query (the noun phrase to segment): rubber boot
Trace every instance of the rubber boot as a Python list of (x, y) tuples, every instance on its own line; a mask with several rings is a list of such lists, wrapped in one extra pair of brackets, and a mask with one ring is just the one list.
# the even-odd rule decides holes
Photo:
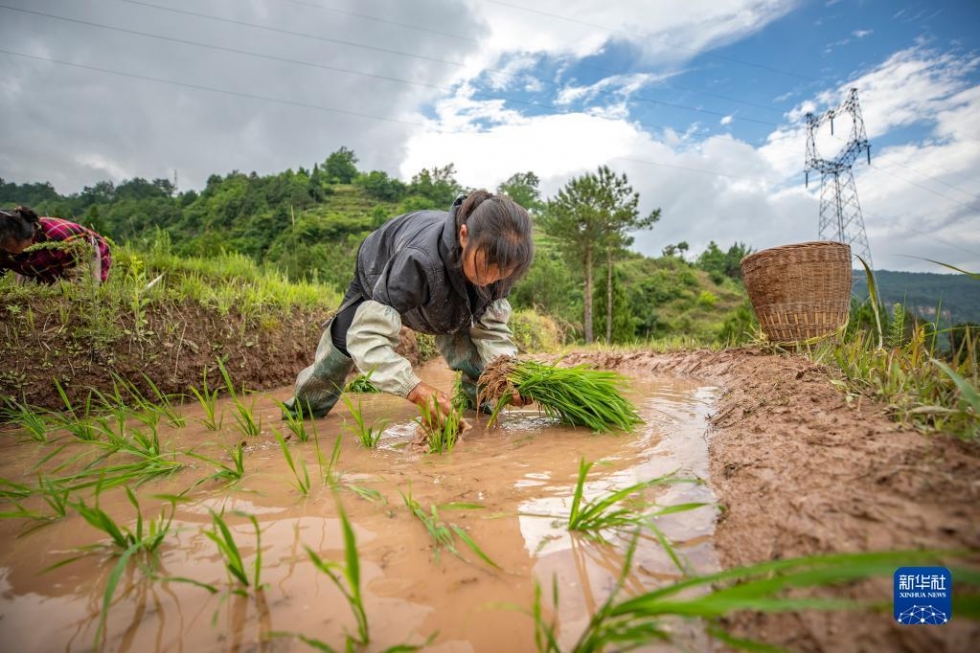
[(327, 324), (317, 347), (314, 364), (300, 371), (297, 377), (293, 397), (285, 402), (286, 410), (294, 417), (299, 416), (317, 418), (325, 417), (337, 402), (344, 389), (347, 375), (353, 367), (353, 360), (346, 356), (335, 347), (332, 341), (330, 324)]
[[(452, 371), (461, 373), (461, 387), (467, 404), (464, 408), (476, 409), (477, 404), (477, 396), (478, 392), (477, 383), (483, 367), (482, 361), (477, 350), (470, 337), (468, 332), (459, 332), (452, 335), (436, 336), (436, 346)], [(485, 401), (481, 411), (489, 415), (492, 411), (492, 407)]]

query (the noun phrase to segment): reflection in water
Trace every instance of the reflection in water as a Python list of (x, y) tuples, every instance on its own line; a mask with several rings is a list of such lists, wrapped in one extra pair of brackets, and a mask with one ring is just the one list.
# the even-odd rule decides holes
[[(373, 648), (421, 642), (438, 632), (427, 651), (524, 651), (533, 647), (533, 623), (524, 615), (500, 605), (531, 606), (537, 581), (549, 597), (553, 578), (560, 589), (559, 619), (562, 645), (572, 644), (596, 607), (607, 598), (621, 570), (628, 534), (609, 534), (608, 546), (568, 533), (564, 527), (581, 458), (596, 462), (585, 485), (585, 498), (670, 473), (707, 478), (706, 416), (717, 391), (672, 379), (635, 383), (635, 400), (645, 422), (631, 435), (600, 435), (561, 426), (532, 408), (503, 414), (499, 427), (487, 431), (481, 419), (452, 453), (436, 456), (418, 453), (405, 446), (415, 437), (414, 406), (392, 396), (363, 396), (361, 402), (367, 424), (388, 421), (378, 450), (365, 450), (346, 432), (350, 414), (342, 407), (317, 424), (318, 443), (291, 443), (298, 469), (305, 465), (314, 481), (309, 497), (299, 495), (272, 431), (283, 429), (273, 399), (283, 399), (289, 390), (256, 397), (257, 412), (263, 423), (263, 435), (247, 440), (244, 480), (232, 486), (204, 480), (213, 470), (198, 459), (177, 456), (188, 467), (171, 478), (145, 484), (137, 489), (145, 518), (160, 514), (160, 495), (186, 493), (155, 564), (129, 565), (115, 592), (106, 625), (106, 648), (119, 651), (288, 650), (306, 648), (290, 639), (268, 639), (272, 631), (299, 633), (342, 648), (344, 634), (357, 632), (355, 619), (341, 592), (310, 562), (305, 546), (325, 559), (343, 563), (344, 553), (336, 502), (341, 500), (354, 526), (361, 565), (362, 586)], [(0, 640), (3, 650), (87, 650), (92, 646), (108, 576), (118, 558), (98, 552), (43, 574), (43, 570), (77, 553), (77, 548), (107, 542), (76, 514), (23, 536), (20, 520), (0, 520)], [(715, 511), (710, 507), (658, 518), (656, 523), (696, 571), (716, 568), (711, 543)], [(37, 463), (44, 474), (88, 445), (65, 438), (60, 443), (37, 446), (10, 436), (0, 447), (0, 478), (32, 484)], [(491, 569), (460, 542), (461, 559), (444, 551), (436, 562), (431, 539), (421, 522), (409, 513), (400, 494), (409, 492), (426, 509), (451, 503), (479, 504), (480, 509), (440, 510), (439, 518), (464, 530), (504, 571)], [(234, 594), (221, 556), (203, 531), (212, 528), (211, 511), (223, 513), (250, 574), (258, 553), (253, 525), (238, 513), (254, 514), (261, 527), (262, 589)], [(187, 428), (160, 431), (162, 442), (220, 460), (243, 437), (230, 428), (215, 434), (200, 427), (201, 407), (187, 405)], [(638, 593), (677, 579), (679, 572), (652, 535), (642, 535), (624, 592)], [(714, 501), (708, 486), (688, 483), (659, 487), (646, 495), (659, 506)], [(121, 523), (133, 528), (137, 515), (120, 490), (111, 490), (99, 497), (99, 505)], [(322, 479), (336, 438), (342, 438), (336, 493)], [(431, 365), (422, 371), (424, 379), (448, 391), (452, 379), (446, 369)], [(40, 496), (22, 501), (25, 509), (44, 511)], [(219, 588), (215, 595), (177, 577)], [(66, 451), (45, 462), (58, 444), (66, 444)]]

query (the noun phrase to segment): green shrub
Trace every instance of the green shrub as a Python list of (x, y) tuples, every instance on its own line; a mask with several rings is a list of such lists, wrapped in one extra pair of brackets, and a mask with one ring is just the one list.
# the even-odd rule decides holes
[(556, 351), (560, 345), (559, 329), (553, 319), (529, 309), (515, 311), (512, 315), (509, 325), (513, 333), (515, 343), (521, 352), (536, 352), (540, 353)]

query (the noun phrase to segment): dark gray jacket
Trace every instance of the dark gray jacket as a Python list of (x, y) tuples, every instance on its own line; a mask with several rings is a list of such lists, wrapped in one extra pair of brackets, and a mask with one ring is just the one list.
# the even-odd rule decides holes
[(390, 220), (363, 241), (358, 252), (356, 273), (363, 297), (391, 307), (399, 313), (404, 325), (416, 331), (437, 335), (451, 334), (470, 327), (479, 321), (491, 303), (508, 296), (511, 284), (504, 280), (481, 289), (468, 282), (456, 260), (459, 254), (455, 224), (455, 213), (461, 202), (460, 197), (448, 211), (422, 211), (405, 214)]

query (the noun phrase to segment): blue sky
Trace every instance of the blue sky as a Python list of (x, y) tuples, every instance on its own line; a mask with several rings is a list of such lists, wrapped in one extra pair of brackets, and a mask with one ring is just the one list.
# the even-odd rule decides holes
[[(663, 217), (653, 230), (637, 235), (635, 248), (655, 256), (666, 244), (687, 241), (696, 255), (713, 239), (725, 248), (737, 239), (757, 249), (817, 238), (819, 180), (804, 188), (805, 114), (837, 106), (851, 86), (858, 89), (873, 161), (858, 160), (853, 169), (875, 265), (883, 269), (937, 270), (925, 257), (980, 271), (980, 4), (974, 1), (933, 3), (874, 0), (661, 0), (642, 2), (579, 0), (153, 0), (7, 0), (0, 9), (0, 67), (0, 177), (13, 181), (50, 181), (63, 193), (106, 179), (173, 177), (176, 171), (183, 188), (200, 188), (210, 174), (241, 170), (269, 173), (319, 162), (342, 145), (355, 149), (362, 169), (381, 169), (406, 180), (423, 168), (453, 163), (466, 186), (492, 188), (515, 172), (534, 171), (547, 198), (572, 178), (606, 165), (629, 176), (645, 211), (660, 207)], [(850, 123), (839, 118), (833, 138), (825, 127), (817, 137), (821, 155), (831, 156), (842, 144)]]

